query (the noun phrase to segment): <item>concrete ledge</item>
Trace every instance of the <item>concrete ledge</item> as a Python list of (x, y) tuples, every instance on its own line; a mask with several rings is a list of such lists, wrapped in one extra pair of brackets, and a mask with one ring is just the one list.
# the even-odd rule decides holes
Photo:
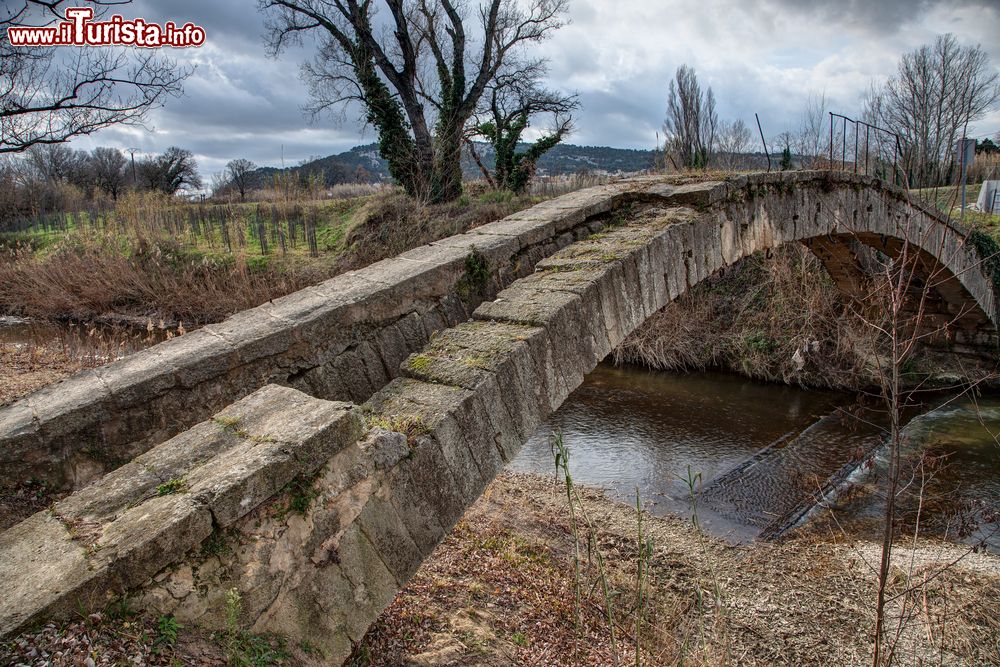
[(163, 568), (182, 559), (187, 552), (208, 537), (214, 529), (225, 528), (279, 492), (294, 477), (314, 473), (325, 461), (361, 437), (362, 424), (352, 405), (311, 398), (293, 389), (269, 385), (109, 474), (96, 483), (0, 534), (0, 636), (15, 633), (36, 620), (105, 606), (115, 594), (134, 588)]

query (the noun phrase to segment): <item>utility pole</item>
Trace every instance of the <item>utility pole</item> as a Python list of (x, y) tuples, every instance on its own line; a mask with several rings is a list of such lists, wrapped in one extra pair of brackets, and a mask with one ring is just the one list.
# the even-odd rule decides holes
[(960, 220), (964, 220), (964, 214), (966, 206), (966, 191), (967, 169), (973, 162), (975, 158), (976, 139), (968, 139), (963, 135), (962, 139), (959, 143), (958, 152), (961, 162), (961, 205)]
[(127, 148), (126, 151), (130, 152), (131, 160), (133, 187), (137, 187), (136, 168), (134, 154), (140, 150), (139, 148)]

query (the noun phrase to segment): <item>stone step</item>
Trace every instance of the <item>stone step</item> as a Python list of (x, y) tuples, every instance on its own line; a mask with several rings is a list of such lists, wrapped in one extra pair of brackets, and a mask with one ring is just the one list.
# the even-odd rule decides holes
[(336, 453), (356, 441), (364, 430), (352, 404), (315, 399), (291, 388), (268, 385), (205, 421), (161, 444), (85, 488), (0, 534), (0, 637), (16, 633), (37, 620), (103, 607), (116, 596), (136, 587), (167, 566), (177, 562), (218, 529), (224, 529), (274, 495), (297, 476), (311, 474)]

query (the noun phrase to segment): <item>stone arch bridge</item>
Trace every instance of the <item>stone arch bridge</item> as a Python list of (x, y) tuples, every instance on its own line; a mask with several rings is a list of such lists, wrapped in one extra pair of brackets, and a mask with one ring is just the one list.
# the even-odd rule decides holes
[(236, 587), (243, 599), (243, 624), (256, 631), (272, 631), (322, 647), (329, 661), (342, 661), (384, 607), (532, 432), (632, 330), (691, 286), (753, 252), (792, 242), (806, 242), (844, 290), (863, 289), (862, 244), (893, 257), (907, 243), (918, 275), (928, 289), (927, 318), (948, 328), (947, 343), (958, 351), (994, 355), (997, 296), (980, 243), (939, 214), (908, 202), (906, 193), (871, 178), (827, 172), (788, 172), (682, 184), (647, 176), (571, 193), (498, 221), (340, 276), (44, 389), (0, 410), (0, 461), (7, 481), (37, 477), (76, 492), (0, 534), (0, 635), (11, 635), (45, 618), (101, 607), (115, 596), (129, 595), (139, 606), (211, 628), (224, 625), (226, 591)]

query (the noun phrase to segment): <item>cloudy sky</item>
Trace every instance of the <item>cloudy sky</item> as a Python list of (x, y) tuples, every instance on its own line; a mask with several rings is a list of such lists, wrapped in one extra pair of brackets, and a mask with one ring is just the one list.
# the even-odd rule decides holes
[[(683, 62), (694, 66), (703, 84), (714, 87), (721, 117), (752, 122), (757, 111), (769, 137), (797, 128), (808, 96), (826, 93), (830, 108), (850, 115), (858, 111), (860, 97), (872, 82), (883, 79), (894, 70), (900, 55), (951, 31), (964, 43), (982, 45), (1000, 68), (1000, 0), (570, 0), (569, 23), (536, 49), (550, 60), (550, 86), (579, 93), (582, 106), (571, 143), (636, 148), (652, 148), (664, 116), (667, 82)], [(253, 0), (135, 0), (125, 14), (159, 22), (194, 22), (206, 28), (208, 42), (201, 48), (174, 51), (177, 59), (197, 66), (181, 99), (173, 99), (151, 116), (150, 128), (116, 128), (73, 142), (76, 148), (108, 145), (154, 152), (175, 144), (193, 150), (206, 178), (235, 157), (246, 157), (261, 165), (292, 165), (313, 156), (325, 156), (374, 139), (357, 121), (359, 113), (349, 110), (345, 118), (311, 121), (301, 110), (308, 96), (298, 68), (313, 52), (309, 44), (269, 59), (264, 49), (264, 19)], [(1000, 111), (996, 111), (973, 128), (976, 137), (1000, 133)]]

